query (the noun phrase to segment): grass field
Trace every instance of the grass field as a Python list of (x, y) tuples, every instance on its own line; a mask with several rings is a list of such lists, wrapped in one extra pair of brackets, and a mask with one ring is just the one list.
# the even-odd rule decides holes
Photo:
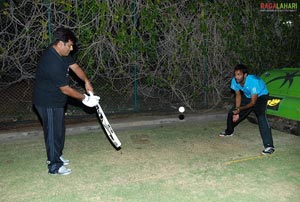
[(273, 130), (273, 136), (277, 152), (270, 156), (260, 156), (262, 145), (257, 126), (245, 121), (238, 126), (233, 137), (218, 137), (217, 134), (224, 129), (225, 121), (221, 122), (197, 123), (182, 122), (171, 125), (159, 126), (141, 129), (128, 129), (116, 132), (122, 142), (122, 150), (118, 151), (114, 150), (102, 132), (85, 133), (71, 136), (67, 136), (64, 157), (71, 160), (72, 175), (67, 176), (49, 175), (47, 173), (45, 149), (42, 138), (35, 138), (13, 142), (0, 143), (0, 201), (9, 202), (29, 201), (64, 202), (99, 202), (173, 202), (211, 202), (245, 202), (267, 201), (278, 202), (300, 202), (300, 137)]

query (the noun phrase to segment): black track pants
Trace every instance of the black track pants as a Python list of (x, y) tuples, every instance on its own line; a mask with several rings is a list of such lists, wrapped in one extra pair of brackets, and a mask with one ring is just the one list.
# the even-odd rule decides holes
[(64, 149), (65, 135), (64, 110), (64, 108), (57, 108), (43, 107), (35, 106), (37, 110), (42, 121), (44, 136), (45, 143), (47, 154), (47, 158), (49, 173), (57, 173), (58, 170), (63, 164), (59, 157), (62, 155), (63, 147)]
[[(254, 107), (241, 111), (239, 115), (239, 119), (236, 123), (232, 121), (233, 116), (232, 112), (234, 108), (233, 108), (228, 112), (227, 123), (227, 129), (224, 131), (228, 134), (234, 133), (234, 128), (250, 114), (250, 112), (254, 111), (255, 115), (256, 115), (260, 132), (264, 147), (274, 147), (271, 129), (266, 116), (267, 103), (268, 99), (268, 95), (264, 95), (259, 97), (258, 97), (257, 101)], [(251, 99), (243, 97), (242, 101), (241, 106), (245, 106), (246, 104), (250, 103)]]

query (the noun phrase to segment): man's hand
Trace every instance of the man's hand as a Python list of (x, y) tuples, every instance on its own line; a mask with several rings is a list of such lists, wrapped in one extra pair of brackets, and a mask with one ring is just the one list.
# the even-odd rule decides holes
[(85, 88), (87, 92), (93, 92), (93, 88), (90, 82), (91, 81), (86, 80), (88, 81), (85, 81)]
[(232, 119), (234, 123), (235, 122), (238, 121), (239, 117), (239, 114), (234, 114)]
[(238, 107), (233, 110), (233, 114), (236, 115), (240, 113), (240, 107)]
[(96, 107), (94, 106), (98, 105), (100, 98), (99, 96), (94, 96), (92, 92), (89, 92), (90, 96), (89, 96), (85, 94), (84, 95), (85, 97), (82, 101), (83, 104), (89, 107)]

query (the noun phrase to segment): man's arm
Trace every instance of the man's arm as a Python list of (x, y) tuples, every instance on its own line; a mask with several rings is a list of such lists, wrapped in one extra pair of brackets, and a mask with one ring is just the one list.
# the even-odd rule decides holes
[(100, 97), (92, 95), (88, 96), (86, 94), (82, 94), (78, 91), (71, 87), (67, 85), (65, 86), (60, 87), (60, 90), (65, 94), (69, 96), (77, 99), (82, 101), (83, 104), (89, 107), (95, 107), (99, 102)]
[(65, 86), (60, 87), (61, 92), (66, 95), (72, 97), (81, 101), (86, 97), (81, 93), (75, 89), (70, 87), (71, 86), (67, 85)]
[(235, 91), (235, 104), (236, 108), (239, 108), (240, 107), (242, 98), (241, 93), (240, 91)]
[(93, 88), (89, 80), (86, 75), (77, 63), (70, 65), (70, 67), (75, 74), (83, 81), (85, 82), (85, 89), (88, 93), (89, 91), (93, 92)]
[(238, 121), (239, 117), (240, 108), (242, 97), (240, 91), (235, 91), (235, 105), (236, 107), (234, 111), (233, 110), (233, 115), (232, 119), (234, 123), (235, 122)]
[(233, 112), (234, 114), (238, 114), (241, 112), (239, 111), (245, 110), (252, 107), (256, 104), (258, 98), (258, 94), (254, 94), (251, 96), (251, 100), (249, 104), (248, 102), (248, 104), (244, 106), (240, 106), (241, 100), (241, 95), (242, 94), (238, 93), (239, 95), (238, 97), (236, 92), (236, 108)]

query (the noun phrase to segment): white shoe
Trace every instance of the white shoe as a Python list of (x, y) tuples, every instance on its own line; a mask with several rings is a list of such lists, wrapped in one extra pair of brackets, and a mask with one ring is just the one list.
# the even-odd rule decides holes
[(68, 160), (63, 158), (63, 156), (60, 156), (60, 159), (63, 163), (63, 165), (69, 165), (70, 161)]
[(233, 136), (234, 134), (233, 133), (227, 134), (225, 131), (220, 133), (219, 134), (220, 137), (224, 137)]
[(71, 169), (69, 169), (63, 166), (61, 166), (56, 173), (53, 173), (47, 172), (52, 175), (58, 175), (56, 174), (61, 175), (67, 175), (71, 173)]
[(268, 155), (272, 154), (275, 150), (275, 148), (273, 147), (266, 147), (262, 152), (263, 155)]
[(57, 174), (62, 175), (67, 175), (71, 173), (71, 169), (69, 169), (63, 166), (61, 166), (58, 171)]

